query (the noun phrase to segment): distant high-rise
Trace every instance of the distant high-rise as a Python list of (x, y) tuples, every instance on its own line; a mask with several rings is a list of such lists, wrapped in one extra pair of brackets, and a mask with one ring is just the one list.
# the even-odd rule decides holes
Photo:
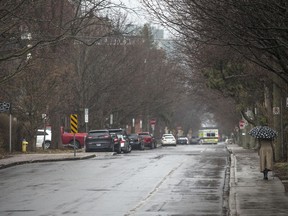
[(152, 34), (155, 40), (164, 39), (164, 31), (165, 30), (161, 29), (155, 27), (151, 27)]

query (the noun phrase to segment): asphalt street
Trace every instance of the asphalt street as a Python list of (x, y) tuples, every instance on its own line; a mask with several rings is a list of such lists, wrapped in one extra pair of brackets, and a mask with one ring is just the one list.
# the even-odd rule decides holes
[(129, 154), (97, 156), (86, 160), (79, 160), (59, 161), (55, 163), (48, 162), (24, 164), (0, 170), (1, 179), (0, 184), (1, 193), (0, 202), (0, 215), (101, 215), (105, 216), (160, 215), (200, 215), (207, 216), (226, 215), (227, 207), (223, 207), (224, 199), (224, 191), (226, 174), (229, 162), (229, 154), (224, 144), (220, 145), (180, 145), (176, 147), (160, 147), (156, 149), (141, 151), (133, 151)]
[[(269, 180), (267, 181), (263, 180), (263, 174), (259, 172), (259, 158), (257, 154), (254, 150), (245, 149), (235, 144), (226, 145), (226, 147), (230, 153), (230, 160), (228, 177), (229, 183), (229, 197), (227, 201), (228, 209), (223, 215), (227, 215), (236, 216), (241, 215), (258, 216), (267, 215), (280, 216), (288, 215), (288, 196), (281, 181), (273, 173), (269, 173)], [(95, 159), (99, 161), (106, 158), (112, 158), (115, 156), (110, 153), (96, 153), (77, 153), (76, 157), (72, 154), (22, 154), (12, 155), (8, 158), (0, 160), (0, 167), (4, 170), (9, 167), (22, 164), (44, 162), (74, 160)], [(4, 193), (1, 193), (1, 200), (5, 199)], [(15, 212), (6, 213), (6, 215), (15, 215)], [(219, 211), (216, 215), (222, 215)], [(2, 188), (5, 186), (1, 182)], [(133, 213), (133, 209), (128, 215)], [(140, 204), (139, 205), (134, 208), (139, 208)], [(176, 174), (176, 170), (172, 173)], [(141, 204), (141, 208), (145, 205)], [(181, 177), (178, 173), (178, 178)], [(30, 213), (29, 215), (34, 215)]]

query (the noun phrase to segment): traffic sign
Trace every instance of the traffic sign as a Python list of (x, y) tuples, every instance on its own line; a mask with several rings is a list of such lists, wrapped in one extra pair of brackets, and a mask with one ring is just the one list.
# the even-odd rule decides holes
[(10, 103), (4, 102), (0, 102), (0, 112), (6, 112), (11, 110), (11, 106)]
[(70, 117), (70, 121), (71, 133), (78, 133), (78, 118), (77, 114), (71, 114)]
[(88, 112), (89, 112), (88, 108), (85, 108), (85, 123), (88, 123)]
[(156, 124), (156, 120), (154, 119), (150, 119), (150, 125), (155, 125)]
[(245, 127), (245, 121), (244, 120), (240, 120), (239, 123), (239, 127), (240, 129), (244, 129)]

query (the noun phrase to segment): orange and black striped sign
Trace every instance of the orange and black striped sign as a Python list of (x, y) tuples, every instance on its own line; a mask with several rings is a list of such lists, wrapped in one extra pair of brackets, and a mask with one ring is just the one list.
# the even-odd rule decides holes
[(70, 117), (70, 121), (71, 133), (78, 133), (78, 118), (77, 114), (71, 114)]

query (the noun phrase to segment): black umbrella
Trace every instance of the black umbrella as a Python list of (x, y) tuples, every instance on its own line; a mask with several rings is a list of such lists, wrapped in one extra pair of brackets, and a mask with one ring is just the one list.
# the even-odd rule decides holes
[(247, 133), (250, 135), (258, 139), (272, 139), (276, 137), (277, 136), (277, 132), (273, 129), (267, 126), (257, 126), (253, 128)]

